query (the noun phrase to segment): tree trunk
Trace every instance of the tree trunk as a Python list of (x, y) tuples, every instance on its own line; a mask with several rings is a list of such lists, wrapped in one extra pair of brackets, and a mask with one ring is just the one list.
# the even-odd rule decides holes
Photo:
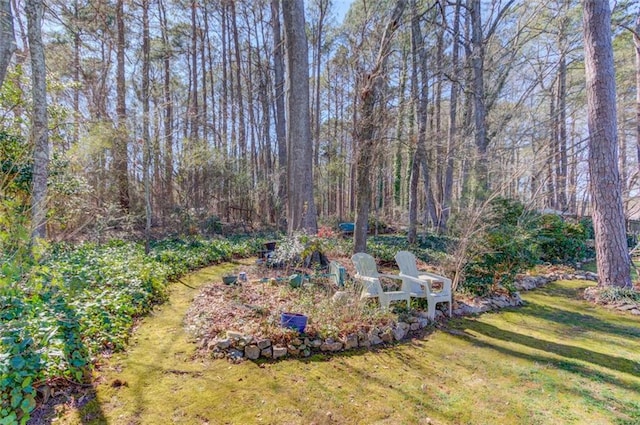
[(457, 0), (455, 6), (453, 28), (452, 63), (452, 79), (450, 89), (449, 122), (449, 126), (447, 138), (447, 163), (444, 181), (442, 211), (442, 223), (443, 231), (445, 230), (451, 213), (453, 187), (454, 159), (456, 154), (457, 136), (457, 115), (459, 86), (458, 79), (460, 78), (459, 59), (460, 16), (461, 0)]
[(488, 164), (488, 158), (487, 154), (488, 142), (486, 126), (486, 113), (484, 79), (484, 45), (481, 14), (481, 2), (472, 0), (471, 14), (472, 50), (473, 89), (474, 105), (474, 137), (477, 155), (475, 166), (475, 174), (476, 184), (475, 197), (477, 201), (482, 201), (487, 198), (489, 189)]
[(188, 173), (189, 177), (187, 181), (189, 188), (187, 192), (190, 194), (189, 199), (191, 205), (196, 206), (201, 205), (200, 192), (201, 185), (200, 178), (201, 166), (196, 159), (199, 150), (200, 124), (199, 92), (198, 89), (199, 82), (198, 73), (198, 35), (197, 35), (199, 24), (197, 20), (197, 10), (199, 6), (198, 2), (192, 0), (190, 7), (191, 25), (191, 41), (189, 54), (190, 64), (190, 85), (188, 123), (190, 127), (188, 144), (189, 150), (188, 154), (191, 162)]
[(558, 208), (564, 212), (568, 206), (567, 189), (568, 158), (567, 156), (567, 128), (566, 103), (567, 91), (566, 87), (567, 79), (567, 60), (566, 56), (567, 52), (566, 27), (566, 18), (562, 18), (563, 22), (560, 29), (560, 38), (559, 43), (561, 52), (558, 77), (557, 105), (558, 111), (558, 127), (557, 131), (558, 149), (558, 168), (557, 183), (556, 187)]
[(81, 116), (80, 107), (80, 93), (81, 89), (80, 76), (81, 71), (80, 52), (81, 45), (79, 15), (79, 7), (78, 0), (74, 0), (73, 11), (74, 20), (73, 21), (73, 79), (75, 86), (73, 90), (73, 107), (74, 115), (73, 136), (73, 140), (76, 144), (79, 140), (80, 134), (80, 120)]
[(553, 89), (551, 89), (549, 94), (550, 104), (549, 109), (550, 135), (547, 151), (548, 151), (546, 158), (546, 173), (547, 171), (546, 184), (547, 198), (546, 205), (548, 208), (557, 209), (555, 178), (558, 172), (554, 173), (554, 166), (557, 162), (558, 155), (557, 148), (557, 123), (556, 102), (556, 98), (553, 93)]
[(636, 94), (636, 146), (638, 166), (640, 173), (640, 10), (636, 19), (635, 30), (633, 36), (635, 51), (635, 60)]
[(406, 6), (406, 0), (397, 0), (389, 21), (382, 36), (376, 61), (371, 71), (360, 79), (362, 86), (359, 91), (360, 99), (359, 107), (360, 113), (358, 124), (355, 128), (355, 141), (357, 148), (357, 174), (356, 215), (354, 235), (354, 252), (366, 252), (366, 245), (368, 226), (368, 221), (372, 191), (370, 175), (374, 165), (375, 139), (379, 119), (374, 113), (376, 104), (381, 100), (385, 73), (385, 65), (390, 53), (392, 36), (400, 25), (400, 19)]
[(163, 49), (163, 80), (164, 112), (163, 122), (164, 136), (164, 208), (165, 214), (168, 216), (173, 207), (174, 200), (173, 195), (173, 107), (171, 87), (171, 47), (167, 32), (167, 25), (166, 12), (163, 1), (159, 1), (159, 13), (162, 31)]
[(151, 209), (150, 164), (151, 153), (150, 144), (150, 98), (150, 46), (149, 23), (149, 0), (142, 0), (142, 91), (143, 121), (142, 125), (143, 141), (143, 174), (144, 192), (145, 214), (145, 253), (149, 254), (150, 250), (152, 210)]
[(231, 1), (230, 4), (234, 45), (234, 51), (236, 64), (235, 73), (235, 92), (238, 104), (237, 103), (238, 113), (238, 138), (240, 157), (244, 160), (246, 159), (247, 147), (245, 120), (245, 115), (243, 98), (241, 77), (242, 73), (242, 64), (240, 50), (239, 34), (237, 24), (237, 18), (235, 1)]
[(320, 130), (321, 124), (320, 119), (321, 115), (320, 110), (320, 79), (322, 56), (322, 47), (324, 24), (325, 17), (329, 6), (328, 0), (319, 0), (317, 4), (319, 9), (318, 26), (315, 41), (315, 48), (316, 58), (314, 72), (315, 77), (314, 96), (314, 166), (318, 168), (319, 162), (320, 140)]
[(117, 98), (116, 111), (118, 119), (117, 134), (114, 140), (113, 152), (114, 166), (119, 197), (119, 204), (123, 211), (128, 212), (130, 207), (128, 176), (128, 134), (126, 121), (127, 117), (126, 111), (125, 66), (125, 37), (124, 14), (124, 0), (117, 0), (116, 7), (117, 45), (117, 54), (116, 96)]
[(0, 0), (0, 87), (2, 87), (11, 58), (16, 49), (16, 45), (11, 7), (9, 0)]
[(316, 210), (313, 193), (313, 166), (312, 162), (313, 148), (310, 128), (309, 87), (308, 47), (305, 29), (304, 8), (303, 0), (283, 0), (283, 15), (288, 76), (287, 97), (288, 119), (287, 123), (288, 167), (288, 234), (291, 235), (294, 231), (303, 230), (312, 234), (317, 233), (317, 223)]
[(405, 119), (405, 111), (406, 107), (405, 96), (408, 64), (407, 63), (407, 50), (405, 47), (402, 54), (402, 65), (400, 78), (399, 99), (399, 105), (396, 129), (396, 148), (394, 164), (394, 182), (393, 186), (394, 192), (394, 205), (401, 208), (404, 204), (402, 195), (403, 181), (403, 155)]
[(279, 0), (271, 0), (271, 7), (273, 35), (274, 44), (273, 49), (274, 82), (275, 100), (275, 124), (278, 158), (278, 172), (279, 176), (278, 183), (278, 205), (281, 207), (277, 218), (279, 224), (283, 221), (282, 206), (287, 205), (287, 172), (286, 174), (287, 160), (286, 129), (284, 91), (284, 71), (283, 48), (281, 36), (280, 19)]
[(42, 19), (44, 11), (43, 0), (27, 0), (25, 6), (27, 18), (29, 47), (31, 60), (32, 104), (31, 140), (33, 145), (33, 162), (32, 199), (32, 243), (38, 239), (46, 237), (47, 190), (49, 155), (47, 104), (45, 54), (42, 38)]
[(222, 88), (222, 103), (220, 108), (221, 116), (221, 129), (222, 149), (226, 157), (229, 153), (228, 132), (228, 100), (229, 96), (228, 91), (228, 62), (227, 58), (228, 54), (227, 49), (227, 21), (226, 2), (223, 2), (221, 8), (221, 42), (222, 72), (222, 77), (223, 81)]
[[(409, 190), (409, 211), (408, 218), (409, 222), (407, 239), (410, 244), (415, 244), (417, 236), (418, 198), (418, 188), (421, 166), (426, 159), (426, 150), (425, 146), (426, 140), (428, 89), (426, 71), (426, 64), (423, 60), (424, 43), (423, 43), (418, 14), (416, 8), (415, 0), (413, 0), (411, 5), (412, 9), (411, 30), (412, 64), (411, 91), (412, 95), (411, 98), (416, 119), (418, 130), (415, 149), (411, 168)], [(428, 181), (428, 176), (425, 174), (424, 178)]]
[(608, 0), (585, 0), (583, 24), (584, 28), (588, 123), (589, 131), (589, 160), (590, 184), (593, 203), (593, 220), (595, 235), (596, 258), (600, 286), (631, 287), (630, 268), (630, 257), (628, 252), (621, 192), (621, 185), (618, 167), (618, 146), (616, 126), (616, 101), (614, 64), (611, 37), (611, 14)]

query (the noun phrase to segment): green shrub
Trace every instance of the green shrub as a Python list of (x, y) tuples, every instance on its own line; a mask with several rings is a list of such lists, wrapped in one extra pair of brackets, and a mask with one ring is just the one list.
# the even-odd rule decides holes
[(545, 214), (537, 217), (534, 221), (531, 231), (535, 236), (540, 254), (540, 259), (545, 262), (556, 263), (572, 263), (580, 260), (587, 256), (587, 249), (586, 242), (588, 233), (581, 222), (570, 222), (555, 214)]
[(502, 225), (487, 231), (480, 240), (475, 252), (471, 257), (464, 270), (465, 281), (462, 287), (476, 295), (485, 295), (502, 287), (510, 292), (515, 291), (514, 282), (517, 274), (531, 267), (537, 263), (537, 253), (531, 235), (520, 227), (509, 225)]
[(515, 290), (513, 285), (517, 274), (535, 265), (539, 259), (534, 236), (526, 230), (527, 215), (524, 206), (517, 201), (499, 198), (490, 203), (490, 210), (484, 216), (482, 231), (474, 232), (467, 254), (468, 259), (463, 269), (464, 279), (461, 285), (463, 289), (477, 295), (484, 295), (503, 288), (510, 292)]

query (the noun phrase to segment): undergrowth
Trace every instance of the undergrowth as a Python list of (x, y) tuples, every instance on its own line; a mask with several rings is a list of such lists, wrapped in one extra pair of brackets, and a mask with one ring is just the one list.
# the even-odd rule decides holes
[(625, 288), (612, 286), (608, 286), (599, 290), (599, 300), (605, 303), (620, 302), (625, 302), (640, 303), (640, 292), (632, 288)]
[(3, 265), (0, 276), (0, 424), (26, 423), (35, 407), (37, 389), (44, 384), (53, 385), (57, 382), (83, 382), (87, 377), (93, 360), (97, 354), (106, 350), (117, 351), (125, 348), (135, 318), (148, 312), (154, 304), (165, 299), (167, 285), (189, 271), (235, 257), (245, 257), (256, 253), (261, 243), (257, 240), (235, 240), (172, 239), (155, 243), (149, 256), (145, 255), (143, 244), (114, 241), (105, 245), (85, 244), (75, 247), (61, 245), (53, 246), (46, 259), (28, 269), (21, 265), (19, 273), (11, 268), (12, 258), (2, 258)]

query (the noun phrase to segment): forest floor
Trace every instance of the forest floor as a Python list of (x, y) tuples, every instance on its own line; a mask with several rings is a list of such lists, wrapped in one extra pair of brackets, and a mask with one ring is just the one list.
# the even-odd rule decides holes
[(273, 362), (245, 362), (238, 364), (196, 356), (197, 345), (185, 329), (184, 318), (194, 298), (209, 284), (243, 264), (233, 263), (203, 269), (174, 284), (168, 301), (139, 323), (127, 352), (102, 359), (94, 373), (94, 384), (49, 412), (48, 419), (41, 415), (39, 423), (74, 424), (395, 424), (636, 424), (640, 423), (640, 318), (600, 307), (582, 300), (581, 293), (592, 281), (559, 281), (522, 295), (526, 306), (476, 316), (452, 319), (420, 338), (379, 349)]

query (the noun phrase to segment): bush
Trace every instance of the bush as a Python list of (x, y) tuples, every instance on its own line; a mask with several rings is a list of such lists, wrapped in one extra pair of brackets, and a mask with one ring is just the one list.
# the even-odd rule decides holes
[(477, 295), (485, 295), (503, 288), (510, 292), (515, 290), (514, 283), (516, 274), (535, 265), (538, 260), (535, 238), (526, 229), (527, 216), (524, 206), (517, 201), (499, 198), (490, 203), (489, 211), (483, 217), (483, 230), (474, 233), (466, 254), (468, 258), (463, 268), (464, 280), (461, 285), (463, 289)]
[(520, 227), (509, 225), (502, 225), (487, 231), (478, 242), (479, 244), (464, 270), (465, 281), (463, 287), (475, 295), (486, 295), (501, 288), (511, 292), (515, 291), (514, 282), (517, 274), (537, 264), (537, 253), (531, 235)]
[(440, 257), (439, 253), (445, 249), (451, 238), (434, 234), (428, 234), (419, 238), (419, 242), (414, 245), (408, 243), (406, 236), (390, 235), (385, 235), (368, 238), (367, 245), (367, 252), (379, 260), (382, 265), (386, 265), (395, 266), (395, 254), (401, 250), (407, 250), (412, 252), (421, 260), (432, 263)]
[(545, 262), (555, 263), (574, 263), (585, 258), (587, 251), (586, 241), (588, 232), (581, 222), (570, 222), (555, 214), (544, 214), (535, 219), (531, 231), (535, 236), (540, 252), (540, 259)]

